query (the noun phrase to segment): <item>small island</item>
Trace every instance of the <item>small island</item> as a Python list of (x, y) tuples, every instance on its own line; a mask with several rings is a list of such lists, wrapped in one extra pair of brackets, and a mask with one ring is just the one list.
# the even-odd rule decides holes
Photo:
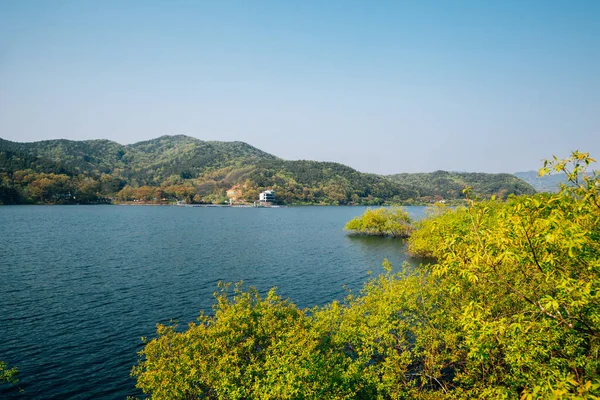
[(375, 209), (367, 209), (362, 216), (354, 218), (347, 223), (344, 228), (354, 234), (376, 236), (380, 236), (401, 237), (405, 238), (409, 236), (412, 229), (411, 219), (408, 213), (400, 207), (382, 208)]

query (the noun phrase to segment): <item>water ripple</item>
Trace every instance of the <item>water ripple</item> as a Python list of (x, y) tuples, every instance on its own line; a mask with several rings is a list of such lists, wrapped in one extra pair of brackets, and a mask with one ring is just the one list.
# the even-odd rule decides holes
[[(140, 336), (154, 336), (156, 323), (178, 320), (184, 325), (196, 319), (201, 311), (210, 313), (219, 281), (234, 282), (243, 280), (263, 293), (276, 285), (280, 294), (302, 307), (320, 305), (347, 296), (346, 288), (358, 290), (366, 279), (368, 270), (379, 271), (384, 256), (398, 266), (406, 259), (403, 242), (399, 240), (348, 237), (341, 229), (345, 222), (364, 211), (358, 207), (310, 207), (269, 210), (253, 209), (211, 209), (164, 207), (65, 206), (58, 207), (0, 207), (0, 359), (18, 367), (24, 395), (5, 387), (0, 389), (0, 398), (86, 399), (90, 398), (119, 399), (138, 394), (129, 373), (142, 346)], [(422, 214), (422, 208), (411, 208), (411, 212)]]

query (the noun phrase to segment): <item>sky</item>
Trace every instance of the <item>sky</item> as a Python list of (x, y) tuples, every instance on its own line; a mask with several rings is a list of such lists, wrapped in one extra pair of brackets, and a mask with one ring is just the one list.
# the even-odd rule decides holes
[(514, 172), (540, 168), (542, 159), (556, 155), (563, 158), (576, 149), (600, 156), (600, 0), (411, 1), (305, 0), (193, 0), (87, 0), (1, 0), (0, 5), (0, 138), (23, 142), (62, 138), (76, 140), (104, 138), (127, 144), (169, 134), (184, 134), (204, 140), (243, 141), (282, 158), (341, 162), (362, 171), (383, 174), (441, 170), (492, 172)]

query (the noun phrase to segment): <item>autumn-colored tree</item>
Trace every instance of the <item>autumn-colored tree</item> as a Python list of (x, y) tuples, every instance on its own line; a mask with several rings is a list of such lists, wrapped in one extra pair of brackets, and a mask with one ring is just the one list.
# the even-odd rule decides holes
[(74, 195), (78, 201), (90, 202), (98, 199), (99, 195), (100, 186), (100, 182), (89, 177), (82, 176), (78, 176), (76, 183), (75, 191)]
[(29, 194), (36, 200), (42, 202), (56, 201), (60, 202), (67, 199), (70, 199), (74, 190), (69, 176), (62, 174), (52, 174), (41, 173), (29, 176), (31, 180), (27, 187)]
[(137, 200), (144, 201), (150, 201), (154, 199), (155, 195), (155, 190), (153, 187), (147, 186), (142, 186), (136, 189), (136, 191), (135, 196)]
[(118, 192), (117, 197), (120, 201), (131, 201), (135, 199), (136, 197), (136, 193), (135, 188), (132, 187), (128, 185), (122, 189)]

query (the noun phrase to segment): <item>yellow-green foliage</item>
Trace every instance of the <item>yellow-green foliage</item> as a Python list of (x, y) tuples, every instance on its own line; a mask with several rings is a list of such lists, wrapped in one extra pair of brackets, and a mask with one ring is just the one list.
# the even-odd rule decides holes
[(437, 263), (429, 267), (432, 275), (444, 283), (442, 287), (449, 297), (455, 300), (461, 311), (457, 321), (461, 324), (468, 355), (460, 381), (469, 385), (501, 386), (513, 393), (534, 394), (539, 397), (594, 393), (598, 395), (600, 390), (598, 354), (600, 335), (600, 210), (598, 177), (594, 176), (575, 182), (584, 166), (592, 161), (587, 154), (575, 152), (569, 160), (577, 174), (573, 176), (568, 162), (557, 161), (550, 166), (569, 174), (575, 185), (563, 187), (561, 193), (512, 198), (506, 203), (495, 201), (472, 203), (470, 207), (457, 209), (420, 222), (409, 242), (409, 248), (413, 253), (436, 257)]
[(405, 237), (409, 235), (411, 228), (410, 224), (411, 220), (407, 212), (399, 207), (387, 208), (367, 209), (363, 215), (353, 219), (346, 224), (345, 229), (353, 232), (359, 234), (382, 236)]
[(568, 162), (556, 160), (544, 166), (566, 172), (574, 183), (557, 194), (509, 198), (508, 202), (486, 201), (453, 210), (442, 207), (433, 208), (430, 217), (419, 223), (408, 243), (412, 252), (433, 257), (436, 261), (415, 270), (408, 267), (393, 275), (390, 263), (384, 262), (386, 273), (367, 282), (359, 295), (347, 297), (346, 301), (303, 312), (271, 291), (262, 299), (255, 290), (244, 291), (237, 287), (232, 298), (225, 289), (218, 295), (214, 314), (178, 333), (173, 327), (158, 326), (158, 338), (148, 341), (133, 372), (138, 379), (138, 386), (155, 399), (209, 398), (214, 399), (401, 399), (551, 398), (600, 399), (600, 182), (597, 175), (577, 181), (591, 160), (587, 154), (575, 152)]
[(17, 377), (18, 373), (18, 372), (17, 368), (13, 367), (14, 368), (9, 368), (7, 364), (5, 362), (1, 361), (0, 362), (0, 384), (5, 383), (16, 384), (18, 381)]
[(146, 342), (139, 365), (132, 372), (138, 379), (138, 387), (156, 399), (183, 399), (198, 398), (227, 399), (357, 399), (414, 397), (431, 389), (436, 392), (448, 385), (441, 382), (446, 373), (440, 369), (443, 364), (454, 362), (456, 355), (437, 350), (441, 340), (455, 344), (454, 329), (449, 337), (435, 325), (443, 321), (443, 325), (453, 324), (452, 316), (446, 314), (439, 304), (447, 304), (447, 300), (439, 296), (427, 282), (432, 279), (424, 274), (404, 270), (397, 274), (391, 274), (391, 265), (384, 263), (388, 272), (369, 282), (359, 296), (349, 296), (344, 303), (334, 302), (327, 306), (306, 311), (299, 310), (292, 304), (279, 298), (273, 289), (263, 298), (253, 289), (245, 291), (237, 285), (231, 297), (224, 286), (218, 294), (214, 317), (201, 316), (198, 323), (190, 324), (185, 332), (177, 332), (174, 326), (158, 325), (158, 338)]
[(159, 337), (147, 343), (142, 353), (144, 358), (132, 373), (138, 377), (138, 387), (152, 394), (153, 399), (185, 399), (203, 396), (210, 398), (233, 399), (263, 398), (276, 399), (303, 398), (320, 398), (328, 393), (331, 398), (352, 398), (352, 393), (345, 389), (342, 374), (343, 354), (336, 355), (329, 346), (330, 338), (320, 336), (305, 312), (298, 309), (292, 304), (279, 298), (272, 289), (264, 299), (253, 289), (244, 292), (237, 284), (233, 296), (228, 296), (227, 285), (216, 295), (217, 303), (214, 317), (201, 316), (198, 324), (190, 324), (187, 331), (178, 334), (173, 327), (159, 325), (158, 330)]

